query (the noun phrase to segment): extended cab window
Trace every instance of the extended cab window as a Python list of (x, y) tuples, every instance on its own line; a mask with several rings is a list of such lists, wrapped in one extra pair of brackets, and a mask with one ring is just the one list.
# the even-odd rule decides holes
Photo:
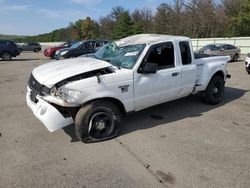
[(179, 43), (181, 56), (183, 66), (184, 65), (192, 64), (190, 63), (192, 62), (190, 49), (189, 42), (185, 41)]
[(174, 55), (174, 47), (172, 42), (168, 42), (162, 44), (156, 45), (151, 48), (147, 57), (147, 62), (152, 63), (154, 63), (158, 65), (158, 69), (162, 69), (171, 68), (175, 66)]

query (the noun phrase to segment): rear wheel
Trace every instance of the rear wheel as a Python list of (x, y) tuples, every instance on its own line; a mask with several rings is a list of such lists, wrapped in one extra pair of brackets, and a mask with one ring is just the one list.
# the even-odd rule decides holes
[(1, 56), (4, 61), (10, 61), (12, 57), (10, 53), (11, 52), (3, 52)]
[(238, 61), (238, 54), (235, 54), (233, 57), (233, 61), (236, 62)]
[(224, 96), (224, 84), (223, 77), (221, 76), (215, 75), (211, 80), (207, 87), (206, 91), (204, 93), (203, 99), (205, 103), (212, 105), (215, 105), (221, 102)]
[(111, 102), (107, 101), (94, 101), (94, 102), (82, 107), (78, 112), (75, 118), (75, 132), (78, 139), (86, 143), (93, 142), (95, 142), (105, 140), (112, 138), (116, 136), (118, 132), (118, 125), (120, 121), (120, 113), (118, 107)]
[(39, 50), (40, 49), (36, 48), (35, 47), (34, 52), (39, 52)]

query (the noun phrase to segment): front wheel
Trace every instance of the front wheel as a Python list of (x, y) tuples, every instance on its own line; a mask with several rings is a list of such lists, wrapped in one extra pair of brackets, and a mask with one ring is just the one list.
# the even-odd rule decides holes
[(55, 59), (55, 52), (52, 52), (51, 57), (51, 59)]
[(34, 52), (39, 52), (39, 50), (40, 49), (36, 48), (35, 47)]
[(93, 142), (101, 141), (113, 138), (117, 135), (118, 131), (118, 125), (121, 119), (120, 114), (118, 107), (111, 102), (107, 101), (95, 101), (82, 107), (78, 112), (75, 118), (75, 129), (76, 137), (80, 140), (86, 143)]
[(205, 103), (212, 105), (215, 105), (221, 102), (224, 96), (224, 87), (225, 89), (223, 78), (222, 76), (215, 75), (217, 76), (212, 77), (209, 84), (208, 84), (207, 88), (204, 93), (203, 99)]
[(233, 57), (233, 62), (237, 62), (238, 60), (238, 54), (235, 54)]
[(3, 52), (2, 55), (2, 59), (5, 61), (10, 61), (12, 57), (10, 53), (8, 52)]

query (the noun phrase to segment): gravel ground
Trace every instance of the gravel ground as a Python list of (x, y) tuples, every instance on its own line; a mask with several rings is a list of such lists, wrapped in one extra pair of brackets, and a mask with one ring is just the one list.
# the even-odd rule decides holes
[(6, 188), (11, 187), (105, 187), (210, 187), (250, 187), (250, 92), (250, 77), (245, 70), (243, 61), (229, 63), (228, 69), (232, 77), (226, 84), (225, 97), (221, 105), (211, 106), (203, 104), (198, 96), (193, 96), (156, 106), (130, 115), (125, 118), (121, 134), (116, 138), (108, 141), (91, 144), (84, 144), (75, 139), (73, 125), (50, 134), (46, 129), (33, 115), (31, 111), (26, 105), (25, 98), (27, 82), (30, 73), (34, 67), (52, 61), (39, 53), (32, 53), (26, 52), (9, 62), (0, 61), (0, 149), (0, 187)]

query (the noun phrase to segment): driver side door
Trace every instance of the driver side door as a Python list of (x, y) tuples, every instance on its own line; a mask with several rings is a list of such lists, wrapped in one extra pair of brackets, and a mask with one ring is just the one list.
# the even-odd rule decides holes
[(174, 46), (172, 42), (167, 42), (152, 46), (145, 57), (143, 62), (140, 67), (139, 70), (143, 67), (146, 62), (153, 63), (157, 64), (157, 72), (148, 74), (136, 72), (134, 76), (134, 93), (135, 109), (136, 111), (145, 108), (164, 102), (169, 101), (176, 98), (178, 94), (181, 77), (181, 72), (180, 67), (176, 66), (176, 60), (175, 55)]

